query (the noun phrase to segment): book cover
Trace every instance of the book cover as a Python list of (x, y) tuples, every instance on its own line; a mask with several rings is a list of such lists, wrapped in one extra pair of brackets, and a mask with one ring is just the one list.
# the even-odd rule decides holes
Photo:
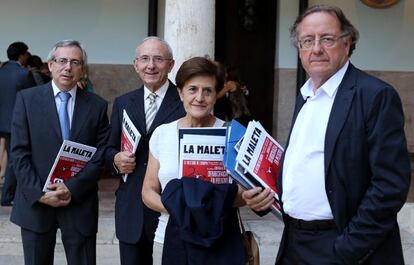
[(204, 128), (183, 128), (179, 129), (179, 144), (180, 148), (179, 153), (179, 173), (180, 177), (190, 177), (200, 179), (204, 181), (208, 181), (215, 184), (229, 183), (230, 179), (224, 166), (223, 160), (225, 145), (225, 135), (226, 129), (219, 127), (206, 127)]
[(223, 160), (226, 169), (232, 178), (246, 190), (250, 189), (255, 186), (250, 181), (246, 180), (244, 176), (240, 175), (240, 173), (236, 171), (236, 161), (237, 151), (235, 147), (241, 138), (242, 139), (245, 133), (246, 129), (245, 127), (235, 120), (232, 120), (230, 124), (228, 124), (226, 131), (226, 137), (225, 154)]
[[(121, 151), (127, 151), (134, 154), (136, 150), (141, 137), (141, 135), (129, 117), (125, 109), (123, 111), (122, 129), (121, 138)], [(122, 178), (125, 183), (127, 180), (128, 174), (123, 174)]]
[(59, 183), (64, 182), (68, 180), (82, 170), (85, 166), (88, 161), (92, 158), (96, 151), (95, 147), (90, 146), (67, 140), (64, 140), (58, 153), (56, 157), (53, 165), (46, 181), (44, 185), (43, 190), (45, 192), (49, 191), (47, 187), (53, 183)]
[(275, 198), (278, 202), (279, 200), (277, 193), (277, 176), (280, 164), (280, 161), (283, 154), (283, 149), (280, 144), (275, 141), (264, 129), (262, 125), (258, 122), (253, 121), (249, 123), (237, 156), (236, 159), (239, 164), (265, 187), (270, 189), (275, 192)]

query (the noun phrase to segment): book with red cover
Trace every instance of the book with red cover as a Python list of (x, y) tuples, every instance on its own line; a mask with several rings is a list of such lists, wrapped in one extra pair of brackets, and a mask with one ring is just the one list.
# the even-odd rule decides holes
[(275, 199), (279, 201), (277, 186), (277, 179), (280, 162), (283, 153), (283, 149), (280, 144), (275, 141), (265, 130), (259, 122), (254, 121), (249, 123), (241, 145), (236, 158), (237, 163), (247, 172), (258, 181), (260, 182), (263, 187), (271, 189), (275, 194)]
[(223, 159), (225, 144), (225, 135), (226, 129), (219, 127), (206, 127), (202, 128), (183, 128), (179, 129), (179, 145), (180, 149), (179, 154), (179, 177), (191, 177), (217, 184), (229, 183), (230, 179), (223, 164)]
[(64, 182), (68, 180), (82, 170), (85, 166), (88, 161), (92, 158), (96, 151), (95, 147), (90, 146), (67, 140), (64, 140), (58, 153), (56, 157), (53, 165), (46, 181), (44, 185), (43, 190), (45, 192), (49, 191), (47, 187), (53, 183), (57, 183)]
[[(121, 143), (120, 147), (121, 151), (127, 151), (134, 154), (136, 150), (141, 137), (141, 135), (132, 122), (127, 113), (125, 109), (123, 111), (122, 129), (121, 138)], [(125, 183), (127, 180), (128, 174), (123, 174), (122, 178)]]

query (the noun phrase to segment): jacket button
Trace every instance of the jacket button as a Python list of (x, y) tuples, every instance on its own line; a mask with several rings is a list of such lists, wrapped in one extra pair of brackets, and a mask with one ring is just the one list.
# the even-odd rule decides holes
[(142, 164), (145, 166), (147, 166), (147, 162), (146, 162)]

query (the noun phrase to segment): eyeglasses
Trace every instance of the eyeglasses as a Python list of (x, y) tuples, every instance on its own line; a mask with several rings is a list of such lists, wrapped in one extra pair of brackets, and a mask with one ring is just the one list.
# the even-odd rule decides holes
[(164, 58), (160, 56), (152, 56), (154, 57), (147, 56), (143, 55), (145, 56), (142, 56), (134, 59), (137, 60), (139, 63), (144, 64), (148, 64), (152, 61), (154, 64), (159, 65), (163, 64), (165, 61), (169, 61), (173, 59), (169, 58)]
[(315, 43), (317, 40), (319, 44), (320, 45), (324, 48), (330, 48), (334, 47), (338, 40), (339, 40), (349, 35), (349, 33), (346, 33), (339, 36), (340, 37), (330, 36), (326, 36), (319, 39), (310, 38), (305, 38), (301, 40), (298, 41), (298, 45), (300, 49), (308, 50), (313, 48), (312, 47), (316, 44)]
[(53, 61), (57, 63), (60, 66), (65, 66), (69, 62), (71, 66), (75, 67), (79, 67), (83, 65), (83, 62), (79, 60), (75, 59), (69, 60), (71, 59), (65, 58), (54, 58)]

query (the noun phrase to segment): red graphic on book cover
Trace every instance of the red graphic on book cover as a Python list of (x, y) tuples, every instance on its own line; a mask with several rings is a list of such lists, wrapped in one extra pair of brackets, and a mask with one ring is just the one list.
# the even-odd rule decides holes
[(271, 189), (277, 192), (277, 176), (279, 168), (280, 160), (284, 151), (275, 144), (268, 138), (266, 138), (263, 145), (256, 165), (254, 171)]
[(50, 180), (50, 183), (58, 183), (65, 182), (73, 176), (77, 174), (84, 166), (87, 162), (83, 161), (70, 158), (62, 157), (61, 157), (56, 165), (56, 166)]
[(127, 151), (132, 152), (133, 150), (133, 143), (129, 141), (127, 136), (124, 131), (123, 133), (122, 131), (121, 140), (121, 151)]
[(183, 160), (183, 177), (188, 177), (195, 178), (217, 184), (229, 183), (229, 177), (226, 171), (222, 161), (215, 161), (193, 160)]

